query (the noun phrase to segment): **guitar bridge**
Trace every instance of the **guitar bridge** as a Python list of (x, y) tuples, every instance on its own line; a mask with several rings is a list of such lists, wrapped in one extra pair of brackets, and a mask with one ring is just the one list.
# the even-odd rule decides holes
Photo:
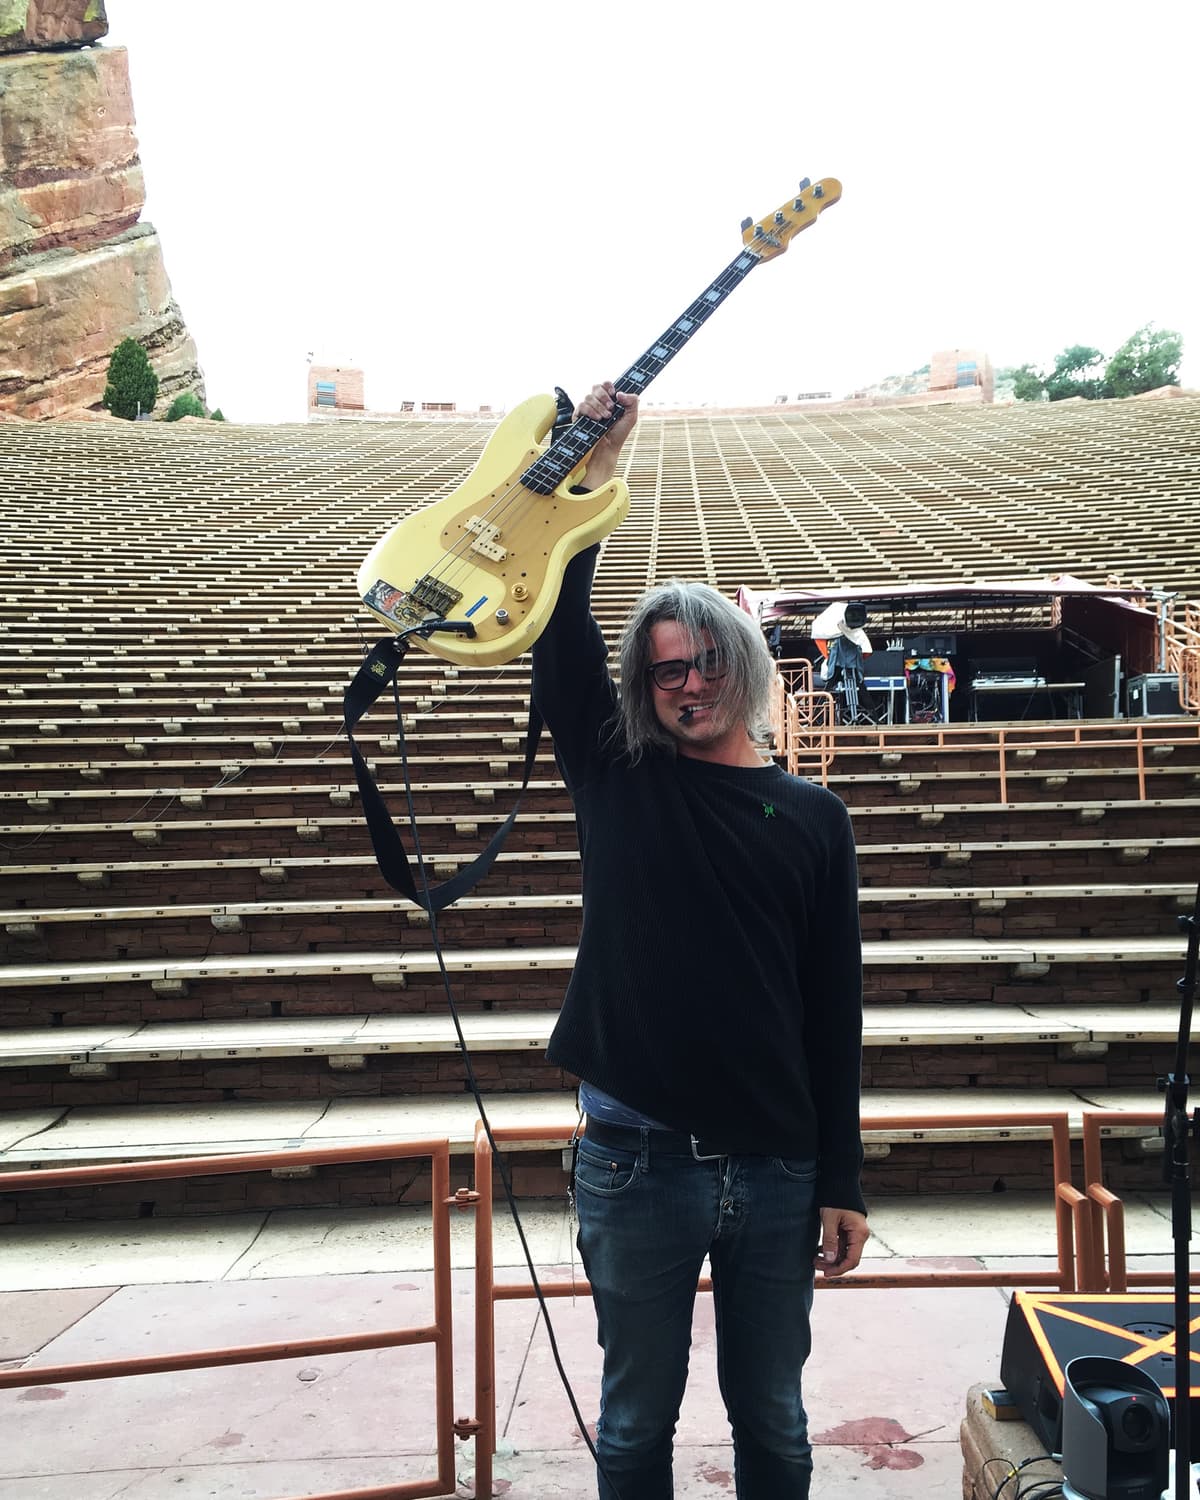
[(444, 618), (449, 612), (462, 598), (462, 593), (429, 575), (425, 575), (414, 584), (408, 597), (433, 612), (438, 618)]

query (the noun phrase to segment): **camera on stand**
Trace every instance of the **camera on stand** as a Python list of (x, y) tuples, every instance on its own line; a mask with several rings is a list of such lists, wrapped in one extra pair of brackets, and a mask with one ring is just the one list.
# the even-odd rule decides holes
[(1065, 1367), (1062, 1419), (1063, 1496), (1068, 1500), (1161, 1500), (1169, 1482), (1170, 1408), (1157, 1383), (1143, 1370), (1112, 1357), (1085, 1355), (1070, 1360)]

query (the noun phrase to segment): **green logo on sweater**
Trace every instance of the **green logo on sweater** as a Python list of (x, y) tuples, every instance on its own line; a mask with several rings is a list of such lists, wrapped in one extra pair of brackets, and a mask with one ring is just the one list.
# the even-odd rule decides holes
[(775, 808), (773, 804), (767, 803), (762, 804), (764, 818), (770, 818), (775, 816)]

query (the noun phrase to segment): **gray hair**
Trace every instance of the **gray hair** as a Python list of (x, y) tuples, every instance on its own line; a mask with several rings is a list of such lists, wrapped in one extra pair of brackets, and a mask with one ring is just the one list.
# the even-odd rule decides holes
[(759, 628), (749, 615), (707, 584), (672, 580), (647, 590), (636, 603), (624, 627), (619, 645), (620, 672), (619, 697), (625, 748), (631, 762), (636, 763), (649, 747), (675, 749), (675, 742), (659, 722), (655, 710), (650, 675), (650, 627), (662, 621), (676, 622), (693, 641), (696, 654), (705, 649), (703, 632), (707, 633), (727, 678), (721, 695), (756, 743), (764, 743), (770, 738), (769, 705), (775, 666)]

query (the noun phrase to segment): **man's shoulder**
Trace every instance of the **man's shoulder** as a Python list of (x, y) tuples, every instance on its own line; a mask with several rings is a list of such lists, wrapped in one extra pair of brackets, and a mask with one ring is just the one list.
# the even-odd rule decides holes
[(835, 822), (842, 822), (849, 817), (848, 809), (840, 797), (835, 793), (808, 778), (791, 774), (781, 769), (779, 783), (784, 790), (780, 795), (792, 800), (797, 807), (810, 814), (822, 815)]

